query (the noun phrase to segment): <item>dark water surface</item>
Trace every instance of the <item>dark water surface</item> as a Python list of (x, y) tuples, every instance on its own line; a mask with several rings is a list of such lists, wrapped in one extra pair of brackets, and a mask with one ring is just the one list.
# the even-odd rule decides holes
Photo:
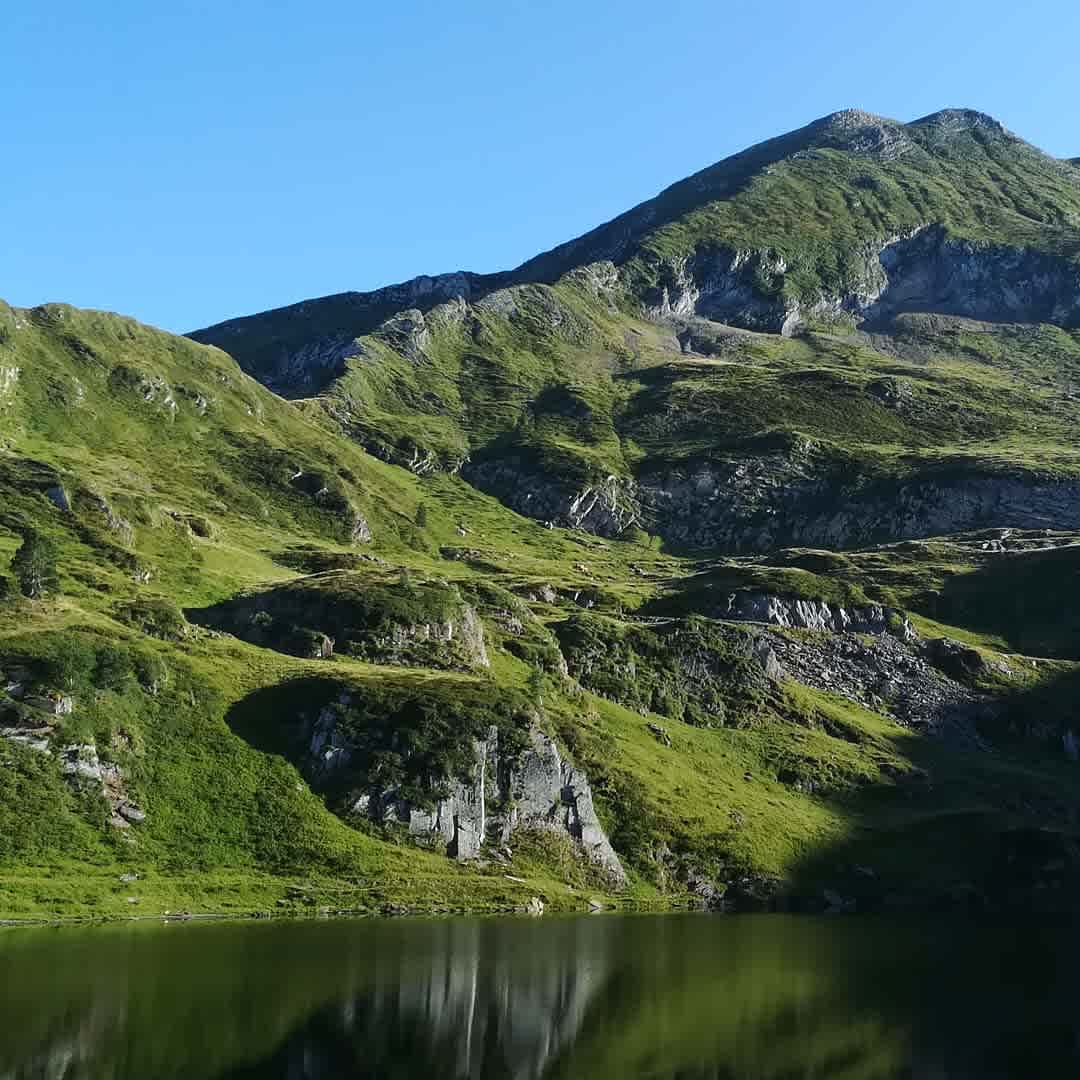
[(845, 1078), (1080, 1078), (1080, 955), (1075, 926), (1023, 926), (770, 916), (671, 915), (487, 920), (411, 920), (183, 925), (0, 931), (0, 1078), (151, 1080), (162, 1078), (538, 1078)]

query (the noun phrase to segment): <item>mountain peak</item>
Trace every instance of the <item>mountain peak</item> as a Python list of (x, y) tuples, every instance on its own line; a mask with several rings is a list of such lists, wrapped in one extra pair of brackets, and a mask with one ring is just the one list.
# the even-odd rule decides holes
[(829, 114), (809, 126), (829, 131), (847, 131), (863, 127), (877, 125), (899, 126), (897, 122), (888, 118), (857, 108), (849, 108)]
[(1009, 134), (1003, 124), (992, 116), (974, 109), (962, 108), (948, 108), (933, 113), (912, 122), (908, 127), (935, 130), (941, 134), (948, 135), (977, 130), (988, 131), (997, 134)]
[(803, 149), (826, 148), (886, 158), (894, 158), (907, 152), (913, 145), (904, 130), (904, 124), (854, 107), (829, 114), (788, 137), (798, 140), (801, 136), (805, 144)]

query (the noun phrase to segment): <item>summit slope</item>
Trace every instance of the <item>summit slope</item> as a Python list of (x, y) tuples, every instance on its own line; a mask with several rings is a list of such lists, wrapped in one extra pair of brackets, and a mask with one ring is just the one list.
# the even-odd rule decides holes
[(371, 330), (397, 312), (411, 307), (423, 311), (450, 299), (478, 300), (495, 289), (511, 284), (553, 283), (574, 269), (609, 260), (621, 266), (632, 296), (641, 301), (665, 265), (705, 247), (724, 245), (740, 250), (771, 249), (793, 264), (780, 283), (769, 282), (766, 291), (787, 291), (806, 300), (847, 284), (839, 271), (850, 271), (860, 242), (871, 242), (934, 223), (970, 240), (990, 240), (1076, 254), (1080, 240), (1080, 199), (1059, 162), (1012, 135), (995, 119), (973, 110), (951, 109), (905, 124), (853, 109), (832, 114), (786, 135), (766, 141), (704, 169), (613, 220), (510, 271), (485, 275), (458, 273), (419, 278), (372, 293), (345, 293), (223, 323), (192, 333), (196, 340), (225, 348), (250, 373), (290, 393), (319, 391), (333, 371), (302, 372), (311, 362), (295, 355), (298, 348), (332, 340), (348, 341)]

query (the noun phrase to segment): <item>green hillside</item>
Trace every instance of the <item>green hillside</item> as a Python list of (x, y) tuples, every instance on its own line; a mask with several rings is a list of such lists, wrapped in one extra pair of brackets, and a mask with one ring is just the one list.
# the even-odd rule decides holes
[[(118, 316), (56, 305), (0, 312), (0, 918), (206, 912), (521, 908), (534, 896), (557, 908), (602, 903), (790, 906), (1071, 906), (1077, 879), (1080, 634), (1075, 611), (1080, 521), (1080, 190), (1072, 167), (1043, 155), (979, 113), (949, 111), (907, 125), (849, 111), (719, 163), (609, 224), (505, 274), (422, 279), (373, 294), (345, 294), (175, 337)], [(550, 806), (522, 787), (528, 753), (551, 769)], [(626, 877), (597, 862), (590, 806)], [(460, 855), (470, 805), (483, 824), (476, 853)]]

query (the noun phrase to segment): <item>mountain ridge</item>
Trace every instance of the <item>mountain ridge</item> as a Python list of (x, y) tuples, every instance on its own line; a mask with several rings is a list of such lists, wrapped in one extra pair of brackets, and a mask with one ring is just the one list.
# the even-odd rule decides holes
[[(892, 120), (854, 107), (830, 113), (786, 134), (759, 142), (664, 188), (654, 196), (581, 235), (530, 258), (510, 269), (487, 272), (460, 270), (431, 274), (420, 274), (399, 282), (369, 290), (350, 290), (308, 298), (265, 310), (258, 314), (274, 314), (300, 310), (313, 303), (353, 298), (354, 302), (393, 292), (423, 294), (428, 283), (454, 283), (461, 291), (455, 295), (469, 296), (480, 289), (530, 281), (527, 268), (560, 252), (578, 247), (593, 233), (608, 229), (627, 216), (637, 214), (683, 185), (700, 186), (704, 177), (725, 164), (747, 158), (757, 158), (765, 148), (786, 147), (803, 135), (819, 132), (831, 135), (857, 128), (883, 124), (894, 128), (938, 126), (946, 128), (948, 120), (954, 120), (954, 130), (969, 130), (975, 127), (984, 127), (1002, 134), (1010, 134), (996, 118), (972, 109), (944, 109), (907, 123)], [(229, 327), (250, 316), (239, 315), (186, 333), (194, 337)], [(803, 150), (811, 148), (809, 144), (798, 147)]]
[[(947, 219), (950, 214), (971, 221), (958, 232), (975, 238), (988, 230), (953, 191), (966, 169), (995, 186), (1005, 182), (993, 153), (1066, 183), (1061, 164), (1010, 133), (995, 119), (971, 109), (942, 110), (906, 124), (853, 109), (834, 113), (787, 134), (754, 145), (665, 188), (658, 195), (570, 241), (525, 261), (514, 269), (485, 275), (462, 272), (418, 278), (367, 293), (348, 292), (304, 301), (260, 314), (239, 317), (190, 333), (192, 339), (229, 349), (250, 374), (291, 362), (286, 355), (315, 342), (337, 339), (344, 343), (375, 329), (382, 321), (410, 307), (425, 312), (440, 303), (458, 299), (475, 301), (499, 289), (530, 283), (551, 284), (571, 270), (606, 260), (615, 260), (627, 289), (640, 304), (656, 289), (657, 274), (675, 258), (691, 253), (698, 244), (686, 225), (710, 206), (726, 207), (781, 164), (796, 173), (829, 168), (830, 161), (815, 162), (815, 155), (841, 153), (885, 169), (881, 178), (852, 175), (845, 184), (871, 184), (861, 194), (883, 204), (860, 229), (862, 243)], [(1052, 222), (1037, 224), (1044, 213), (1040, 182), (1031, 191), (1023, 217), (1015, 217), (1013, 195), (990, 189), (1009, 230), (1019, 233), (1016, 243), (1052, 250), (1066, 235), (1075, 235), (1071, 250), (1080, 250), (1080, 199), (1074, 199), (1071, 232)], [(775, 236), (750, 221), (726, 226), (733, 252), (759, 247), (771, 250), (792, 235), (791, 226), (779, 221), (781, 232)], [(921, 169), (933, 159), (941, 173), (940, 195), (915, 195), (905, 161), (917, 161)], [(821, 272), (812, 263), (799, 271), (807, 280), (803, 292), (837, 287), (818, 280)], [(317, 377), (299, 388), (306, 394), (317, 393), (321, 386)], [(900, 168), (904, 192), (894, 193), (895, 182), (888, 174)], [(716, 226), (705, 224), (708, 243), (715, 243)], [(280, 377), (273, 388), (297, 396)], [(851, 249), (851, 239), (836, 240), (838, 250)], [(757, 221), (767, 221), (771, 212), (754, 211)], [(804, 180), (795, 175), (800, 187), (813, 197)], [(820, 259), (811, 252), (796, 259)], [(859, 198), (857, 186), (847, 200)]]

